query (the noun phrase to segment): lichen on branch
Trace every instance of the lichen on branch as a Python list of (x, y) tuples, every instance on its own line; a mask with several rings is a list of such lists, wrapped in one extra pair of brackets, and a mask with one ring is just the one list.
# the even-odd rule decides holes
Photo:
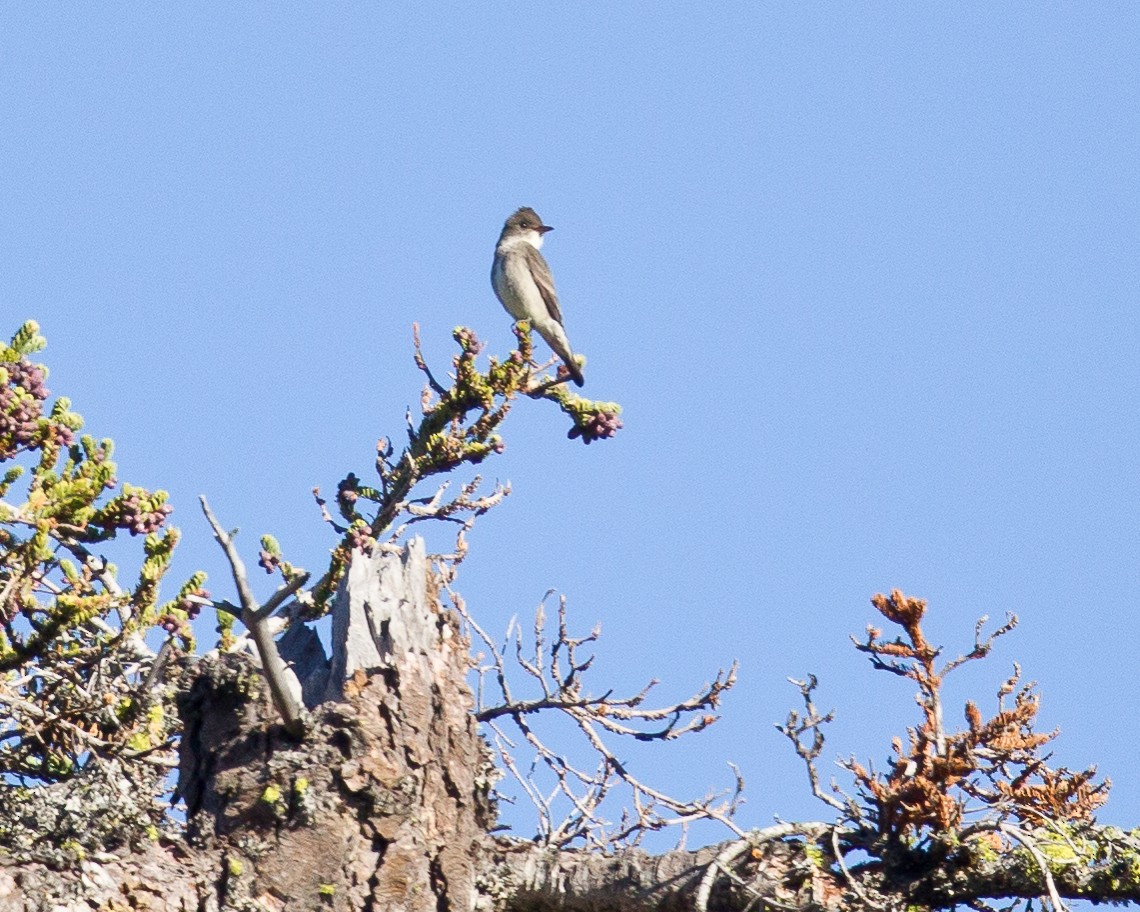
[[(310, 587), (308, 572), (287, 559), (274, 536), (262, 536), (258, 564), (265, 572), (282, 577), (278, 591), (264, 604), (254, 598), (246, 569), (231, 531), (224, 528), (202, 497), (203, 510), (230, 564), (238, 600), (211, 600), (200, 591), (201, 579), (195, 578), (179, 594), (178, 606), (163, 618), (175, 620), (186, 605), (212, 604), (223, 620), (224, 646), (233, 645), (228, 625), (238, 617), (248, 629), (265, 670), (275, 702), (290, 733), (304, 735), (304, 714), (296, 684), (280, 659), (273, 640), (282, 623), (270, 627), (274, 612), (286, 615), (285, 624), (315, 619), (326, 611), (355, 551), (369, 556), (377, 549), (396, 549), (406, 529), (427, 520), (455, 524), (458, 530), (453, 554), (438, 556), (458, 563), (467, 551), (464, 535), (476, 519), (507, 496), (510, 486), (498, 483), (489, 491), (481, 491), (482, 477), (469, 478), (452, 491), (450, 477), (458, 469), (479, 464), (504, 450), (500, 427), (520, 397), (553, 400), (573, 421), (570, 436), (589, 441), (613, 436), (621, 426), (618, 404), (591, 402), (566, 391), (563, 371), (555, 378), (540, 375), (543, 368), (533, 364), (529, 324), (521, 322), (514, 327), (519, 347), (503, 360), (491, 358), (485, 372), (475, 363), (483, 348), (474, 331), (460, 326), (452, 332), (460, 351), (453, 357), (449, 386), (436, 379), (422, 353), (417, 325), (414, 329), (414, 359), (427, 381), (420, 398), (421, 417), (415, 422), (409, 410), (406, 420), (407, 442), (399, 451), (386, 436), (377, 443), (374, 465), (376, 479), (368, 484), (352, 471), (338, 483), (334, 516), (318, 488), (313, 492), (324, 519), (339, 535), (326, 572)], [(421, 493), (430, 481), (436, 485), (429, 493)]]
[[(445, 478), (462, 466), (475, 466), (506, 449), (500, 428), (521, 397), (554, 402), (572, 421), (568, 437), (588, 443), (613, 437), (622, 426), (618, 403), (588, 400), (566, 389), (566, 370), (560, 366), (556, 378), (543, 374), (544, 366), (534, 365), (530, 325), (524, 320), (513, 327), (518, 346), (503, 359), (491, 357), (485, 371), (476, 362), (484, 347), (473, 330), (459, 326), (451, 333), (460, 350), (453, 357), (447, 385), (434, 376), (421, 349), (418, 326), (414, 326), (414, 361), (427, 380), (420, 398), (420, 418), (414, 421), (409, 410), (406, 421), (406, 444), (399, 448), (387, 436), (378, 441), (374, 466), (376, 479), (370, 484), (351, 472), (337, 486), (335, 518), (318, 489), (314, 492), (325, 518), (341, 537), (325, 575), (299, 601), (308, 600), (307, 613), (318, 614), (324, 610), (355, 548), (369, 554), (376, 547), (394, 545), (410, 526), (428, 520), (440, 520), (458, 525), (456, 552), (461, 557), (466, 546), (462, 537), (473, 521), (509, 494), (509, 487), (501, 484), (480, 495), (481, 476), (465, 481), (453, 495)], [(417, 495), (424, 485), (435, 481), (436, 487), (430, 494)]]

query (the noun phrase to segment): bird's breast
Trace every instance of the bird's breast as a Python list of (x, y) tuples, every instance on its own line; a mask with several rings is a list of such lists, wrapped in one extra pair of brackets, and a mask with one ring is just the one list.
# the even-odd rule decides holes
[(492, 271), (492, 283), (496, 294), (506, 309), (515, 320), (534, 320), (543, 312), (541, 296), (523, 256), (506, 251), (498, 253), (495, 258)]

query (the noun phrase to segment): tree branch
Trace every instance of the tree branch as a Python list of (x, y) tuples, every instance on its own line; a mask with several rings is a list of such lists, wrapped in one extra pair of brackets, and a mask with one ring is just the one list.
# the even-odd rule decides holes
[(230, 534), (223, 529), (210, 507), (205, 496), (199, 496), (200, 503), (216, 539), (228, 559), (241, 604), (241, 620), (249, 631), (259, 655), (274, 704), (282, 717), (286, 730), (294, 737), (301, 737), (304, 731), (303, 708), (300, 697), (300, 685), (278, 652), (268, 621), (270, 612), (307, 582), (307, 574), (296, 577), (276, 592), (266, 604), (270, 607), (268, 611), (254, 597), (245, 566)]

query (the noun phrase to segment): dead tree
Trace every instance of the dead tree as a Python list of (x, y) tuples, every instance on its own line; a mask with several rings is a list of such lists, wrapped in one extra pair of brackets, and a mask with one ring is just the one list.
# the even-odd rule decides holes
[[(872, 627), (857, 645), (878, 669), (899, 676), (916, 688), (920, 717), (882, 770), (851, 759), (849, 789), (824, 785), (818, 768), (828, 716), (816, 710), (814, 677), (797, 683), (804, 704), (780, 727), (806, 765), (809, 786), (828, 809), (825, 819), (744, 831), (733, 818), (740, 780), (723, 795), (681, 800), (657, 790), (621, 762), (613, 738), (667, 741), (711, 725), (734, 668), (680, 703), (652, 707), (647, 690), (622, 698), (586, 685), (593, 634), (575, 637), (561, 602), (554, 620), (540, 607), (532, 631), (497, 644), (451, 588), (452, 569), (464, 552), (463, 530), (506, 491), (412, 494), (418, 481), (485, 457), (502, 444), (494, 432), (516, 394), (554, 396), (585, 440), (608, 436), (617, 426), (613, 407), (564, 397), (555, 385), (533, 383), (524, 326), (518, 351), (483, 375), (474, 370), (475, 337), (462, 330), (453, 386), (429, 378), (423, 417), (398, 457), (384, 440), (377, 451), (378, 488), (349, 475), (336, 495), (339, 520), (320, 502), (340, 538), (329, 570), (313, 583), (265, 537), (258, 562), (282, 583), (264, 604), (254, 599), (235, 537), (204, 507), (233, 572), (236, 602), (212, 598), (196, 573), (167, 604), (157, 600), (157, 584), (178, 536), (165, 527), (165, 496), (116, 483), (109, 443), (74, 439), (79, 423), (64, 401), (45, 413), (42, 377), (26, 359), (37, 334), (26, 326), (0, 355), (0, 458), (37, 457), (22, 500), (12, 496), (19, 473), (0, 479), (0, 702), (6, 711), (0, 736), (0, 912), (77, 910), (569, 910), (930, 909), (1040, 901), (1060, 910), (1067, 899), (1140, 900), (1140, 836), (1094, 822), (1109, 787), (1090, 771), (1052, 770), (1042, 750), (1054, 736), (1033, 731), (1039, 697), (1016, 673), (1000, 687), (993, 716), (967, 702), (961, 730), (948, 724), (942, 680), (965, 662), (984, 658), (1015, 618), (988, 637), (979, 623), (971, 650), (947, 660), (923, 635), (924, 602), (896, 592), (872, 600), (895, 639)], [(535, 804), (538, 823), (534, 838), (509, 837), (496, 831), (495, 782), (512, 773)], [(637, 845), (642, 833), (699, 819), (720, 821), (727, 839), (717, 845), (652, 855)], [(124, 587), (99, 551), (119, 530), (148, 536), (138, 584)], [(546, 742), (537, 721), (551, 714), (570, 719), (594, 756), (593, 766), (576, 765)], [(453, 554), (432, 556), (403, 530), (426, 519), (456, 522), (460, 532)], [(208, 605), (224, 623), (219, 648), (196, 658), (187, 621)], [(327, 609), (334, 618), (331, 656), (305, 621)], [(515, 749), (528, 749), (548, 776), (542, 786), (521, 768)], [(140, 634), (154, 625), (169, 635), (156, 653)], [(171, 763), (178, 768), (174, 796), (162, 795)], [(608, 810), (618, 793), (625, 795), (625, 814)]]
[[(1014, 819), (955, 827), (908, 843), (890, 814), (914, 815), (951, 807), (926, 802), (921, 789), (944, 795), (921, 732), (888, 778), (859, 772), (868, 788), (885, 785), (878, 806), (884, 820), (867, 820), (868, 811), (836, 808), (846, 822), (781, 823), (728, 842), (655, 856), (636, 847), (602, 849), (494, 836), (494, 754), (480, 733), (462, 617), (445, 603), (446, 584), (433, 572), (420, 541), (401, 552), (359, 553), (335, 593), (333, 654), (327, 658), (311, 629), (298, 625), (280, 643), (306, 697), (304, 738), (291, 735), (275, 707), (267, 683), (247, 649), (185, 663), (176, 698), (182, 731), (177, 788), (187, 810), (184, 833), (154, 832), (128, 772), (112, 765), (38, 791), (21, 814), (29, 833), (51, 821), (0, 864), (0, 909), (932, 909), (996, 898), (1051, 896), (1133, 900), (1140, 895), (1137, 837), (1086, 821), (1059, 820), (1043, 791), (1017, 796), (995, 789), (991, 800), (1014, 808), (1018, 800), (1038, 802), (1036, 824)], [(810, 766), (819, 750), (802, 740), (823, 722), (804, 687), (807, 712), (793, 715), (785, 729), (803, 745)], [(1010, 740), (1021, 724), (1007, 716), (995, 723), (986, 748), (985, 723), (971, 729), (976, 752)], [(494, 715), (533, 715), (533, 706), (516, 703)], [(853, 852), (876, 852), (874, 860), (847, 864)]]

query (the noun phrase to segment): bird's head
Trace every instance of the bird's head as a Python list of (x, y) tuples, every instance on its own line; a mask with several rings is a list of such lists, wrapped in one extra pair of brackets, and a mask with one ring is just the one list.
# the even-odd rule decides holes
[(542, 220), (531, 207), (521, 207), (512, 214), (506, 221), (500, 238), (500, 242), (513, 239), (525, 240), (537, 248), (541, 247), (545, 234), (554, 228), (543, 224)]

